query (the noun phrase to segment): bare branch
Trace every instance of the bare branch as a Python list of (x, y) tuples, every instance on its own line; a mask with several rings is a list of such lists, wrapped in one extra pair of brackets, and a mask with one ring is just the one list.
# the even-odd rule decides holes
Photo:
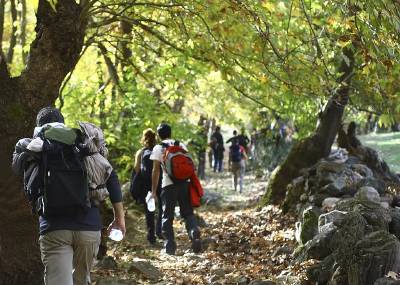
[(379, 116), (383, 114), (381, 113), (379, 113), (375, 111), (366, 109), (358, 106), (353, 102), (351, 98), (349, 98), (350, 105), (356, 109), (357, 110), (361, 112), (365, 112), (377, 115)]
[(116, 87), (117, 85), (118, 89), (124, 93), (126, 92), (122, 89), (122, 88), (119, 83), (119, 78), (118, 73), (114, 65), (109, 57), (107, 53), (107, 49), (106, 48), (103, 44), (99, 43), (98, 44), (106, 64), (111, 77)]
[[(71, 78), (73, 73), (75, 69), (75, 66), (69, 73), (67, 78), (63, 81), (63, 83), (59, 91), (59, 98), (60, 104), (59, 108), (61, 111), (61, 109), (64, 105), (64, 100), (65, 96), (62, 94), (67, 84)], [(90, 44), (89, 44), (85, 46), (84, 50), (80, 53), (79, 58), (80, 59), (84, 54), (87, 50), (89, 48)]]
[(234, 89), (245, 97), (251, 100), (264, 107), (277, 113), (283, 114), (285, 112), (279, 111), (277, 110), (269, 106), (268, 106), (253, 98), (249, 95), (247, 94), (242, 90), (235, 86), (230, 82), (229, 83)]
[(138, 22), (149, 22), (166, 27), (168, 27), (169, 26), (165, 24), (155, 20), (143, 18), (137, 19), (133, 19), (129, 17), (122, 15), (123, 12), (116, 12), (108, 10), (101, 10), (91, 14), (103, 13), (101, 12), (107, 13), (113, 15), (113, 17), (100, 22), (94, 22), (88, 25), (88, 28), (96, 28), (108, 25), (117, 22), (121, 21), (125, 21), (129, 23), (134, 24)]
[(103, 91), (108, 85), (111, 81), (112, 80), (110, 76), (107, 81), (94, 93), (97, 94)]

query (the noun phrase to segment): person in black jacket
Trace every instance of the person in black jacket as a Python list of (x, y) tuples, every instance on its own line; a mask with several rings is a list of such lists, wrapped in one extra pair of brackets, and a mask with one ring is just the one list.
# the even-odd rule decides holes
[(215, 173), (218, 169), (218, 172), (222, 172), (224, 154), (224, 150), (225, 152), (223, 137), (220, 132), (221, 130), (220, 126), (217, 126), (214, 133), (212, 134), (211, 139), (211, 146), (213, 151), (214, 161), (214, 171)]
[[(150, 158), (154, 147), (156, 144), (156, 133), (151, 129), (147, 129), (143, 131), (142, 138), (140, 142), (143, 147), (137, 151), (135, 159), (135, 165), (131, 177), (131, 183), (135, 183), (134, 175), (141, 175), (135, 179), (141, 179), (140, 191), (138, 196), (136, 199), (138, 204), (144, 204), (146, 223), (148, 231), (147, 238), (150, 244), (155, 244), (156, 240), (156, 236), (163, 240), (161, 229), (162, 213), (162, 205), (160, 195), (162, 191), (157, 191), (158, 205), (158, 215), (156, 225), (154, 219), (154, 212), (149, 212), (145, 198), (148, 193), (152, 191), (152, 178), (153, 162)], [(159, 184), (159, 189), (161, 186), (161, 178)]]
[(230, 143), (233, 144), (233, 141), (238, 139), (237, 131), (235, 129), (233, 132), (233, 137), (232, 137), (226, 141), (226, 143)]
[[(66, 284), (83, 285), (90, 284), (90, 272), (93, 264), (93, 260), (97, 253), (99, 247), (101, 234), (102, 224), (100, 213), (94, 202), (90, 201), (92, 205), (84, 216), (66, 216), (62, 215), (54, 216), (39, 216), (39, 239), (42, 261), (45, 268), (44, 281), (44, 285)], [(114, 210), (114, 219), (107, 229), (107, 236), (112, 229), (120, 229), (124, 236), (126, 232), (121, 190), (116, 171), (112, 170), (111, 174), (106, 184)], [(38, 158), (33, 153), (27, 149), (32, 139), (27, 138), (19, 141), (16, 146), (13, 155), (12, 169), (15, 174), (19, 174), (23, 172), (28, 162)], [(35, 135), (39, 129), (46, 125), (50, 125), (54, 128), (65, 128), (64, 118), (60, 111), (52, 107), (48, 107), (41, 110), (37, 116), (37, 128), (35, 128)]]

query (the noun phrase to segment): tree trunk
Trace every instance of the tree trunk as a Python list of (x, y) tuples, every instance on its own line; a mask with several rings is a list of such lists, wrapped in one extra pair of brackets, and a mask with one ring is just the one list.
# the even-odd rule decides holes
[(27, 56), (27, 52), (24, 51), (24, 47), (26, 46), (26, 26), (27, 22), (26, 18), (27, 10), (26, 0), (21, 0), (21, 7), (22, 7), (20, 15), (20, 22), (21, 28), (20, 37), (22, 49), (22, 57), (24, 66), (26, 64)]
[(2, 49), (3, 34), (4, 24), (4, 20), (5, 4), (5, 0), (0, 0), (0, 52)]
[(347, 104), (350, 89), (349, 88), (354, 67), (354, 51), (345, 47), (342, 52), (350, 60), (350, 65), (346, 64), (345, 60), (342, 60), (337, 73), (343, 73), (338, 82), (345, 82), (326, 104), (323, 111), (319, 115), (318, 124), (314, 134), (307, 138), (299, 141), (295, 143), (287, 157), (273, 172), (266, 192), (261, 202), (263, 205), (272, 204), (279, 204), (285, 199), (287, 185), (295, 178), (298, 177), (299, 171), (303, 168), (309, 167), (316, 163), (319, 159), (329, 156), (331, 148), (341, 123), (341, 119), (345, 108)]
[[(17, 37), (16, 33), (17, 31), (17, 26), (16, 26), (13, 24), (12, 25), (12, 30), (10, 38), (10, 44), (9, 49), (7, 55), (7, 62), (11, 64), (13, 59), (14, 53), (14, 49), (16, 45), (16, 41)], [(17, 10), (15, 2), (17, 0), (11, 0), (11, 11), (12, 21), (13, 23), (16, 22), (17, 20)]]
[(81, 7), (73, 0), (59, 0), (57, 6), (57, 13), (52, 9), (46, 0), (39, 0), (39, 7), (37, 13), (36, 38), (31, 45), (30, 55), (25, 68), (19, 77), (11, 78), (6, 66), (4, 54), (0, 52), (0, 134), (0, 158), (2, 162), (0, 168), (0, 214), (1, 218), (0, 223), (0, 284), (42, 284), (43, 269), (41, 264), (38, 243), (38, 217), (31, 215), (30, 208), (23, 193), (22, 176), (16, 177), (11, 170), (12, 154), (15, 144), (20, 138), (31, 137), (35, 126), (37, 111), (46, 106), (53, 106), (62, 82), (67, 73), (76, 65), (83, 43), (87, 21), (80, 19)]

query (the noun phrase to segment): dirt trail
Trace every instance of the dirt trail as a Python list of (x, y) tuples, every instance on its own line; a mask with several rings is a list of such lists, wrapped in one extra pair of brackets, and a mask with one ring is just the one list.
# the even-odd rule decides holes
[[(204, 205), (195, 210), (202, 226), (200, 229), (203, 242), (203, 252), (195, 255), (190, 248), (190, 242), (188, 238), (183, 220), (175, 219), (174, 224), (175, 235), (178, 248), (175, 256), (171, 256), (161, 253), (162, 241), (158, 240), (156, 245), (149, 245), (145, 238), (146, 234), (145, 223), (142, 205), (138, 208), (128, 209), (126, 214), (128, 231), (125, 239), (118, 243), (109, 242), (109, 248), (108, 255), (114, 257), (118, 266), (118, 270), (95, 270), (96, 275), (104, 276), (114, 276), (119, 279), (131, 280), (133, 284), (210, 284), (212, 276), (219, 272), (225, 274), (220, 284), (226, 284), (235, 277), (244, 276), (251, 280), (260, 280), (273, 279), (280, 275), (290, 275), (304, 278), (304, 268), (290, 266), (291, 254), (284, 254), (276, 257), (272, 257), (274, 251), (279, 247), (285, 247), (291, 250), (295, 248), (294, 233), (295, 218), (290, 215), (283, 215), (278, 207), (272, 206), (262, 208), (256, 205), (261, 198), (267, 183), (261, 179), (247, 174), (245, 178), (244, 193), (240, 194), (231, 190), (231, 178), (229, 173), (207, 173), (207, 179), (201, 183), (204, 189), (220, 193), (222, 197), (219, 205)], [(162, 279), (155, 281), (150, 280), (144, 275), (135, 273), (129, 270), (133, 263), (141, 260), (149, 261), (164, 275)], [(109, 283), (113, 284), (128, 284), (126, 283)], [(93, 284), (100, 284), (99, 280)]]

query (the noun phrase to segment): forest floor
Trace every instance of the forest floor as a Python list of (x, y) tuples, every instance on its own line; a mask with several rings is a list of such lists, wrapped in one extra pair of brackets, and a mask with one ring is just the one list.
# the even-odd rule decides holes
[(394, 132), (390, 133), (372, 133), (372, 134), (357, 136), (361, 141), (363, 145), (370, 147), (378, 151), (383, 159), (387, 162), (391, 170), (397, 173), (400, 173), (400, 152), (398, 151), (398, 147), (400, 143), (400, 132)]
[[(156, 245), (150, 245), (146, 239), (146, 229), (142, 205), (138, 208), (128, 208), (126, 214), (127, 234), (124, 240), (120, 242), (108, 242), (108, 255), (114, 258), (117, 264), (117, 270), (107, 270), (95, 269), (94, 285), (102, 284), (101, 279), (117, 278), (114, 282), (104, 284), (144, 284), (210, 284), (212, 276), (223, 273), (224, 278), (220, 280), (220, 284), (230, 284), (229, 280), (239, 277), (245, 277), (248, 281), (255, 280), (286, 280), (292, 275), (304, 280), (306, 263), (301, 266), (290, 266), (291, 254), (285, 254), (273, 257), (274, 251), (279, 247), (285, 247), (293, 251), (296, 245), (294, 234), (295, 217), (291, 215), (283, 215), (277, 206), (260, 207), (256, 204), (261, 198), (267, 186), (266, 179), (258, 178), (246, 172), (243, 194), (231, 190), (231, 176), (228, 172), (218, 173), (206, 172), (207, 179), (202, 181), (203, 189), (217, 191), (222, 197), (219, 205), (203, 205), (195, 211), (201, 222), (201, 238), (209, 242), (208, 246), (203, 246), (203, 252), (195, 255), (191, 249), (191, 244), (187, 235), (184, 220), (175, 219), (174, 223), (174, 230), (178, 249), (174, 257), (160, 252), (163, 246), (162, 240), (158, 240)], [(148, 261), (164, 275), (157, 280), (152, 280), (143, 274), (135, 273), (131, 265), (141, 261)]]

